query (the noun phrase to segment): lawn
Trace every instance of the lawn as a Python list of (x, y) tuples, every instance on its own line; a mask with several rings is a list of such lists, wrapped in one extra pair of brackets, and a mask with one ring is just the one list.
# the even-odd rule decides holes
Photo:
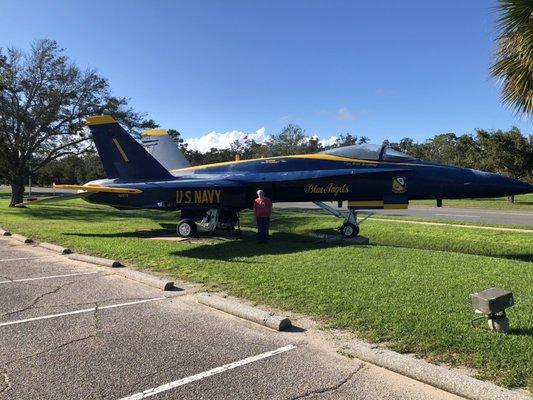
[[(0, 201), (0, 226), (40, 239), (62, 244), (81, 252), (115, 257), (142, 267), (165, 271), (182, 279), (203, 282), (213, 289), (224, 289), (235, 295), (266, 304), (311, 315), (332, 327), (348, 329), (367, 341), (385, 342), (388, 347), (401, 352), (415, 353), (437, 363), (460, 364), (477, 369), (479, 377), (510, 387), (533, 387), (533, 234), (421, 225), (391, 224), (384, 221), (365, 221), (361, 231), (375, 244), (368, 246), (344, 246), (323, 244), (308, 236), (308, 232), (329, 232), (340, 223), (336, 219), (316, 213), (277, 211), (273, 219), (273, 236), (269, 246), (256, 244), (251, 227), (252, 221), (250, 213), (243, 213), (243, 236), (239, 240), (180, 242), (145, 240), (155, 232), (163, 233), (173, 228), (178, 214), (152, 211), (118, 211), (77, 201), (71, 201), (60, 206), (42, 205), (24, 209), (8, 209), (6, 199)], [(492, 286), (499, 286), (513, 291), (517, 303), (509, 312), (512, 330), (510, 335), (495, 334), (482, 327), (472, 328), (468, 294)]]
[[(493, 209), (512, 210), (529, 210), (533, 211), (533, 194), (526, 194), (515, 196), (515, 203), (510, 203), (506, 197), (496, 198), (473, 199), (443, 200), (443, 205), (449, 207), (463, 207), (470, 208), (468, 207)], [(434, 200), (416, 200), (410, 202), (410, 205), (429, 205), (436, 206), (436, 201)]]

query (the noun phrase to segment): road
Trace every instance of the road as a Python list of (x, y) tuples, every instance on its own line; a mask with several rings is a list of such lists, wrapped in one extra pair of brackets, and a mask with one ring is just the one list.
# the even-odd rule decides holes
[(0, 238), (0, 399), (137, 399), (153, 395), (154, 399), (192, 398), (199, 399), (295, 399), (300, 398), (325, 399), (452, 399), (456, 397), (416, 381), (366, 363), (340, 355), (328, 340), (324, 340), (320, 329), (295, 329), (281, 333), (197, 304), (191, 287), (172, 292), (162, 292), (111, 273), (109, 269), (71, 260), (37, 247), (20, 244), (12, 239)]
[[(533, 226), (533, 211), (509, 211), (493, 209), (463, 208), (445, 206), (440, 208), (428, 206), (410, 206), (405, 210), (372, 210), (373, 214), (401, 217), (415, 217), (427, 219), (443, 220), (460, 221), (474, 223), (484, 223), (503, 224)], [(301, 202), (299, 203), (276, 203), (274, 207), (282, 209), (296, 208), (297, 209), (320, 209), (315, 204), (308, 202)], [(337, 203), (327, 203), (335, 207)], [(360, 213), (361, 215), (369, 213), (365, 211)]]

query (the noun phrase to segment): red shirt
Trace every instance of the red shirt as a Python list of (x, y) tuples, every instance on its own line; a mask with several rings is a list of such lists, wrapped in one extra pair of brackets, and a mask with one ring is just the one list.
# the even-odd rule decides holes
[(269, 217), (271, 216), (272, 208), (272, 203), (270, 199), (266, 197), (262, 199), (258, 197), (255, 201), (253, 207), (254, 213), (256, 217)]

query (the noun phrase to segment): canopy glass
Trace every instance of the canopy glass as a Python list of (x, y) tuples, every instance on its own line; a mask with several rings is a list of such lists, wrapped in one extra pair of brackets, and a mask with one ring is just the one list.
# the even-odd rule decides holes
[(372, 144), (358, 144), (360, 145), (355, 145), (339, 147), (327, 150), (321, 153), (326, 154), (355, 159), (370, 160), (380, 161), (378, 160), (389, 161), (400, 161), (413, 160), (414, 158), (408, 155), (393, 149), (387, 146)]

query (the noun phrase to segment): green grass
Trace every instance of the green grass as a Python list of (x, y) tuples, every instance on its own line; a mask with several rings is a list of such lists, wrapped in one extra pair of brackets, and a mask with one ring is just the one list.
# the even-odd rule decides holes
[[(482, 230), (474, 228), (454, 227), (449, 225), (441, 226), (401, 223), (391, 223), (387, 221), (380, 215), (378, 220), (370, 219), (361, 224), (361, 234), (370, 238), (372, 242), (380, 245), (446, 251), (514, 259), (533, 262), (533, 229), (528, 233), (510, 232), (491, 230)], [(310, 231), (329, 233), (340, 224), (340, 220), (327, 216), (319, 212), (286, 211), (274, 214), (273, 223), (279, 230), (303, 233)], [(252, 219), (250, 215), (242, 220), (249, 225), (252, 224)], [(440, 223), (456, 224), (456, 222), (442, 221)], [(481, 223), (476, 226), (487, 226)]]
[[(447, 200), (443, 200), (443, 205), (447, 207), (463, 207), (470, 208), (468, 207), (493, 209), (512, 210), (529, 210), (533, 211), (533, 194), (527, 194), (515, 196), (515, 203), (510, 203), (506, 197), (496, 198), (474, 199)], [(410, 202), (410, 205), (436, 205), (436, 200), (416, 200)]]
[[(339, 220), (316, 213), (276, 212), (273, 221), (274, 231), (270, 245), (255, 244), (250, 213), (243, 214), (244, 229), (241, 240), (178, 242), (146, 240), (152, 234), (173, 229), (178, 214), (149, 211), (118, 212), (108, 208), (73, 201), (61, 206), (43, 205), (25, 209), (8, 209), (6, 200), (0, 200), (0, 225), (13, 231), (72, 247), (78, 251), (104, 256), (112, 256), (143, 267), (165, 271), (179, 278), (206, 283), (212, 289), (224, 289), (235, 295), (273, 306), (308, 314), (322, 320), (329, 326), (351, 330), (363, 339), (386, 343), (388, 347), (401, 352), (412, 352), (438, 363), (460, 364), (477, 369), (478, 376), (511, 387), (533, 387), (533, 235), (459, 228), (366, 221), (361, 232), (377, 244), (369, 246), (344, 246), (320, 244), (306, 234), (310, 232), (331, 232)], [(490, 286), (499, 286), (513, 291), (517, 304), (508, 312), (513, 330), (509, 335), (491, 333), (483, 326), (472, 328), (468, 294)]]

